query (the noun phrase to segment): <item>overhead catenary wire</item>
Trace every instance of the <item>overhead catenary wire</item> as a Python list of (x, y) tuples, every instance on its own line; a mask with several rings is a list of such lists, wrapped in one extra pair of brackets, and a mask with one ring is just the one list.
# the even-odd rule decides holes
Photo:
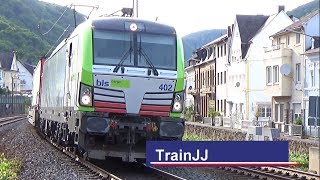
[(69, 6), (71, 7), (73, 5), (68, 5), (68, 6), (64, 6), (66, 7), (64, 11), (52, 26), (48, 31), (42, 34), (43, 35), (45, 35), (49, 33), (55, 26), (58, 22), (63, 16), (65, 13), (69, 8)]
[(46, 58), (47, 56), (56, 45), (57, 41), (58, 43), (61, 38), (65, 33), (66, 31), (67, 33), (67, 31), (70, 26), (70, 23), (64, 30), (59, 37), (53, 44), (46, 54), (45, 55)]

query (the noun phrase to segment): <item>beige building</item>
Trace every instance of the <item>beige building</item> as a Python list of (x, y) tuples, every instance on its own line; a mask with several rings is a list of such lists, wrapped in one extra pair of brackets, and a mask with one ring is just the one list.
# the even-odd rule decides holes
[(291, 25), (271, 36), (273, 46), (265, 48), (264, 59), (266, 78), (265, 94), (272, 96), (272, 118), (275, 123), (276, 128), (279, 128), (283, 131), (285, 131), (285, 125), (296, 122), (299, 118), (303, 117), (304, 111), (303, 96), (303, 92), (305, 80), (304, 73), (304, 52), (311, 47), (311, 39), (304, 35), (307, 29), (306, 25), (311, 25), (310, 21), (318, 12), (314, 12), (295, 22)]

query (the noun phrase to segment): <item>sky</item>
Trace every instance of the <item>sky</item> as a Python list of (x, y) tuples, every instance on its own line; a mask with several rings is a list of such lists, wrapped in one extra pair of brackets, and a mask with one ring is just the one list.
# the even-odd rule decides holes
[[(285, 5), (285, 11), (288, 11), (313, 0), (138, 0), (139, 7), (138, 12), (139, 18), (150, 20), (157, 20), (158, 22), (170, 25), (176, 28), (177, 32), (182, 36), (186, 35), (193, 32), (209, 29), (225, 29), (234, 22), (235, 16), (237, 14), (254, 15), (258, 14), (269, 15), (277, 13), (279, 5)], [(124, 7), (132, 7), (133, 0), (41, 0), (46, 2), (55, 3), (61, 5), (67, 5), (72, 3), (79, 4), (98, 5), (99, 7), (98, 11), (94, 11), (91, 17), (97, 16), (99, 14), (109, 14), (118, 10)], [(76, 10), (87, 15), (90, 9), (86, 8), (78, 8)]]

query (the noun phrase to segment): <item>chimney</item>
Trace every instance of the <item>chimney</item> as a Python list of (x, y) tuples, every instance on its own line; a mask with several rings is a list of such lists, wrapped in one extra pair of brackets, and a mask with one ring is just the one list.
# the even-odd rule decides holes
[(278, 13), (282, 12), (280, 11), (285, 11), (285, 6), (281, 5), (282, 6), (278, 6)]
[(231, 29), (231, 33), (233, 33), (234, 28), (234, 24), (232, 24)]
[(230, 26), (228, 26), (227, 31), (227, 37), (231, 37), (232, 33), (231, 34), (232, 31)]

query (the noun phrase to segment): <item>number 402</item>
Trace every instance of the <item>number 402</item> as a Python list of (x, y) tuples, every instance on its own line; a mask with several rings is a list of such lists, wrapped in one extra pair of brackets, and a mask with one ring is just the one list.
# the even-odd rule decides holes
[(161, 84), (159, 87), (160, 90), (163, 91), (172, 91), (172, 85), (170, 84)]

